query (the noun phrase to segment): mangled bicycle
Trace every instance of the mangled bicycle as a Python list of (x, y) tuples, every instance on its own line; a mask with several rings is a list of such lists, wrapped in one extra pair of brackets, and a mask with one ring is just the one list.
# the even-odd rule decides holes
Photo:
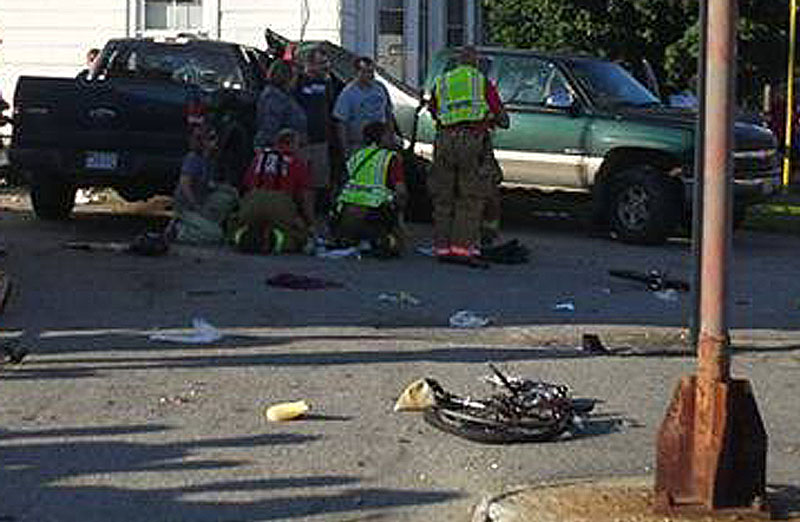
[(426, 378), (416, 381), (407, 387), (394, 406), (396, 411), (422, 411), (425, 421), (436, 428), (473, 441), (489, 443), (538, 442), (556, 440), (583, 427), (585, 418), (594, 407), (596, 401), (589, 399), (573, 399), (568, 386), (552, 384), (518, 377), (506, 376), (493, 365), (489, 364), (493, 374), (483, 379), (496, 391), (487, 399), (476, 399), (456, 395), (447, 391), (434, 379)]

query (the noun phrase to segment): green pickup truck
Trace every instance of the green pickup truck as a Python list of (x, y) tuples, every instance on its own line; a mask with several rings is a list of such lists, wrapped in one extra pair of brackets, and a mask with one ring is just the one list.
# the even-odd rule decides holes
[[(495, 154), (504, 171), (504, 185), (591, 192), (593, 197), (595, 225), (607, 227), (623, 241), (638, 243), (660, 243), (690, 216), (697, 114), (689, 110), (666, 106), (618, 64), (593, 57), (547, 54), (524, 50), (480, 48), (481, 69), (497, 86), (511, 118), (511, 127), (494, 133)], [(770, 194), (780, 182), (780, 159), (774, 135), (766, 128), (738, 121), (735, 126), (734, 177), (734, 221), (742, 220), (748, 206)], [(419, 116), (415, 151), (426, 156), (431, 154), (435, 128), (429, 113), (423, 111)], [(395, 99), (396, 118), (403, 134), (410, 136), (414, 126), (415, 104), (410, 97)], [(435, 56), (423, 89), (429, 93), (436, 76), (455, 64), (456, 50), (445, 50)]]

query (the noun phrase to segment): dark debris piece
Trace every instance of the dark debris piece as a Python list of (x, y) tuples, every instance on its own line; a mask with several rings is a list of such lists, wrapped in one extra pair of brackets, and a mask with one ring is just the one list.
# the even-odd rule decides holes
[(594, 334), (583, 334), (582, 339), (582, 350), (587, 353), (595, 355), (608, 355), (610, 352), (602, 343), (598, 335)]
[(335, 288), (341, 288), (345, 286), (340, 283), (312, 277), (290, 273), (281, 273), (266, 280), (267, 285), (276, 287), (300, 290), (309, 290)]
[(0, 356), (0, 364), (20, 364), (28, 353), (28, 351), (24, 348), (7, 343), (2, 346), (2, 356)]

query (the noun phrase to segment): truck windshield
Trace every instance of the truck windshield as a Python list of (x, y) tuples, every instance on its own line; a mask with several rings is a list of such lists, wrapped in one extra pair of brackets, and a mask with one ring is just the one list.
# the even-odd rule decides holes
[(586, 90), (597, 106), (606, 109), (613, 109), (621, 107), (644, 107), (661, 105), (659, 99), (654, 95), (621, 66), (610, 62), (583, 60), (577, 60), (572, 63), (573, 73), (576, 79)]

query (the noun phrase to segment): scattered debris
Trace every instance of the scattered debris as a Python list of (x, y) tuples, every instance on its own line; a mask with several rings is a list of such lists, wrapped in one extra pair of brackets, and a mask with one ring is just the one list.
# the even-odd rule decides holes
[(490, 262), (502, 264), (520, 264), (529, 262), (530, 249), (520, 243), (518, 239), (513, 239), (497, 246), (483, 248), (481, 252), (481, 258)]
[(566, 302), (561, 302), (557, 303), (554, 307), (554, 310), (561, 311), (565, 311), (574, 312), (576, 308), (574, 303), (571, 301), (564, 301)]
[(588, 399), (573, 399), (567, 386), (541, 382), (523, 378), (503, 375), (495, 366), (490, 364), (493, 375), (483, 379), (494, 387), (494, 392), (488, 399), (478, 399), (456, 395), (445, 390), (434, 378), (418, 379), (406, 387), (395, 404), (394, 411), (422, 411), (425, 421), (436, 428), (473, 441), (489, 443), (506, 443), (556, 440), (568, 434), (573, 435), (584, 426), (583, 418), (593, 409), (596, 401)]
[(690, 290), (690, 284), (682, 280), (668, 278), (666, 271), (652, 270), (645, 272), (641, 272), (630, 270), (609, 270), (609, 275), (619, 278), (631, 280), (646, 284), (646, 289), (650, 291), (672, 290), (686, 292)]
[(267, 420), (275, 422), (278, 421), (286, 421), (294, 419), (303, 415), (310, 410), (310, 406), (306, 401), (302, 400), (301, 401), (281, 403), (270, 406), (266, 409), (265, 414)]
[(602, 343), (598, 335), (594, 334), (583, 334), (582, 339), (582, 350), (589, 354), (598, 355), (608, 355), (610, 352)]
[(148, 338), (153, 341), (162, 341), (189, 344), (207, 344), (215, 342), (222, 339), (223, 335), (220, 331), (205, 320), (201, 318), (194, 318), (192, 321), (193, 332), (188, 334), (164, 333), (153, 333)]
[(20, 364), (28, 353), (28, 352), (25, 348), (18, 345), (16, 340), (4, 342), (2, 346), (2, 355), (0, 355), (0, 364)]
[(128, 247), (128, 252), (139, 255), (152, 257), (166, 255), (169, 249), (169, 242), (164, 234), (152, 232), (146, 232), (135, 237)]
[(334, 288), (340, 288), (344, 286), (338, 282), (289, 273), (281, 273), (266, 280), (267, 285), (276, 287), (300, 290), (308, 290)]
[(397, 400), (393, 409), (395, 412), (404, 411), (422, 411), (436, 404), (435, 392), (429, 383), (429, 379), (422, 378), (413, 382), (406, 387)]
[(415, 306), (421, 304), (421, 300), (409, 293), (404, 291), (399, 292), (383, 293), (378, 294), (378, 300), (384, 302), (396, 303), (402, 305), (406, 304)]
[(656, 291), (652, 292), (655, 297), (663, 301), (670, 302), (677, 302), (679, 299), (678, 291), (672, 288)]
[(492, 323), (492, 319), (481, 315), (476, 312), (468, 310), (459, 310), (452, 315), (449, 320), (450, 326), (456, 328), (477, 328), (484, 327)]
[(354, 257), (360, 260), (362, 251), (355, 247), (348, 247), (350, 248), (330, 249), (331, 250), (325, 249), (316, 251), (315, 256), (318, 257), (328, 259), (338, 259), (352, 257)]
[(419, 246), (414, 250), (419, 254), (428, 257), (434, 257), (434, 250), (433, 246)]
[(146, 232), (135, 237), (131, 243), (113, 242), (75, 241), (63, 243), (63, 247), (69, 249), (88, 251), (100, 251), (117, 253), (121, 253), (125, 252), (145, 256), (160, 256), (166, 254), (169, 249), (169, 244), (164, 234), (150, 232)]
[(201, 386), (205, 383), (200, 382), (198, 383), (192, 383), (192, 386), (188, 392), (184, 394), (180, 394), (172, 396), (164, 396), (159, 398), (159, 403), (163, 405), (170, 405), (179, 406), (194, 402), (200, 397), (201, 392), (195, 386)]
[(128, 243), (116, 242), (100, 242), (78, 241), (72, 241), (70, 242), (63, 243), (62, 247), (69, 249), (88, 251), (101, 251), (119, 253), (128, 251), (129, 247)]

